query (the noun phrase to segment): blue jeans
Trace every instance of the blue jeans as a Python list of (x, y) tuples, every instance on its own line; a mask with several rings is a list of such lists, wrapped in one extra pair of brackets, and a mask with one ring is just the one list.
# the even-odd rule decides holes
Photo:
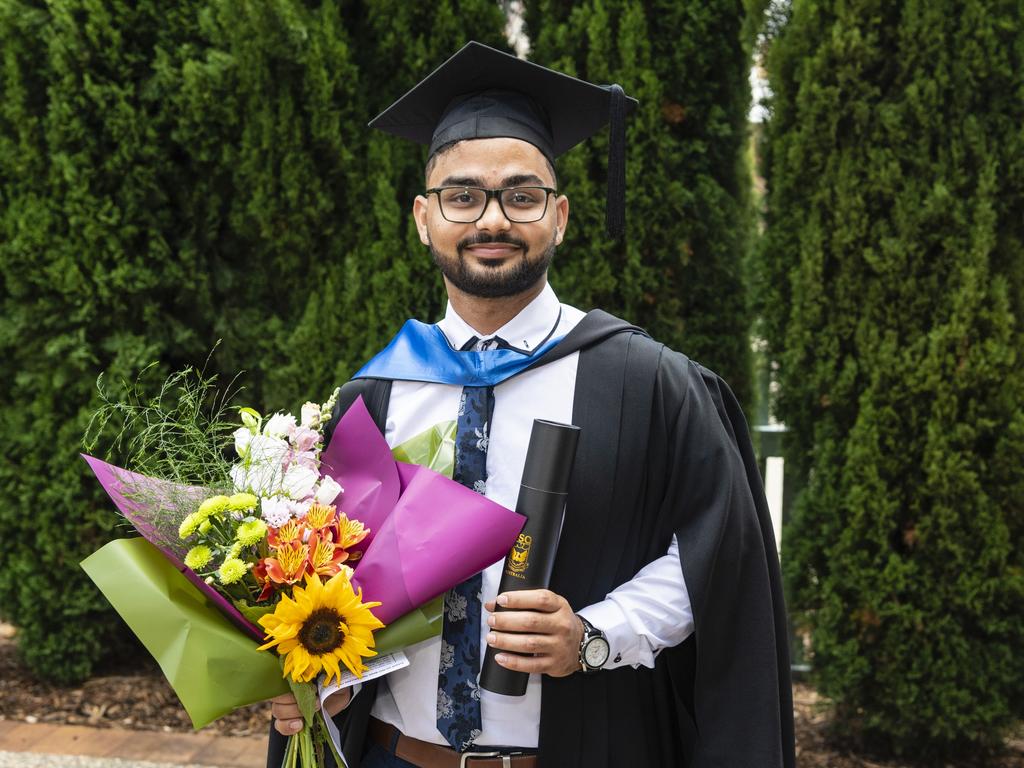
[(416, 766), (395, 756), (378, 744), (371, 744), (364, 756), (361, 763), (362, 768), (416, 768)]

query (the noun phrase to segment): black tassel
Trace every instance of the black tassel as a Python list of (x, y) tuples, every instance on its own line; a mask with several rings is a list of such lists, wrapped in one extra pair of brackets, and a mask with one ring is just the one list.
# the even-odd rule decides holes
[(610, 92), (609, 125), (608, 184), (606, 207), (606, 228), (609, 235), (616, 239), (621, 238), (625, 231), (625, 194), (626, 132), (625, 128), (626, 106), (626, 99), (623, 89), (617, 84), (607, 86)]

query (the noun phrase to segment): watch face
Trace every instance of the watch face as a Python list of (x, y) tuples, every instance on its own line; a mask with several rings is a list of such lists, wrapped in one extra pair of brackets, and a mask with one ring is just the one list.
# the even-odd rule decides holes
[(607, 640), (602, 637), (595, 637), (588, 642), (584, 650), (584, 659), (588, 667), (597, 668), (603, 666), (606, 662), (610, 653), (610, 648)]

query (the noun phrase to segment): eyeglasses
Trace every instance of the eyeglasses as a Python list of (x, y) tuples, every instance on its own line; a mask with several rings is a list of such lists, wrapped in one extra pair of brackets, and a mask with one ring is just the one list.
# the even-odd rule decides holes
[(556, 189), (537, 186), (525, 186), (495, 189), (461, 186), (450, 186), (427, 189), (426, 194), (437, 194), (442, 216), (448, 221), (454, 223), (474, 223), (482, 218), (492, 198), (497, 199), (503, 215), (512, 223), (528, 223), (537, 221), (545, 216), (549, 195), (558, 194)]

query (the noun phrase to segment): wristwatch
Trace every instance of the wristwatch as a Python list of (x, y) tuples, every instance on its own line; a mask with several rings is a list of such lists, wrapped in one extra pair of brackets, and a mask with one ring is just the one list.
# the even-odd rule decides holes
[(577, 614), (582, 623), (584, 631), (580, 644), (580, 651), (579, 660), (583, 673), (589, 673), (596, 672), (607, 663), (610, 653), (610, 647), (605, 635), (602, 631), (596, 628), (583, 617)]

